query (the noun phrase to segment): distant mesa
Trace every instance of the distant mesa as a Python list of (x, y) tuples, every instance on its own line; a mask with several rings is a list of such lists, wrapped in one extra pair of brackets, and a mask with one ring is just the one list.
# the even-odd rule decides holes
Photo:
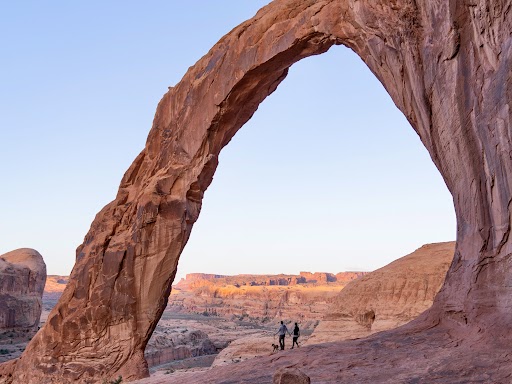
[(272, 384), (310, 384), (311, 382), (310, 378), (303, 372), (297, 368), (284, 367), (277, 370), (274, 374)]
[(46, 293), (62, 293), (67, 284), (69, 280), (69, 276), (53, 275), (48, 275), (46, 281), (44, 289), (45, 294)]
[(44, 311), (41, 320), (42, 322), (46, 322), (49, 311), (54, 307), (58, 300), (61, 296), (69, 280), (69, 276), (53, 275), (48, 275), (46, 281), (44, 289), (43, 298)]
[(341, 272), (336, 274), (323, 272), (318, 272), (314, 273), (308, 272), (300, 272), (299, 275), (281, 274), (271, 275), (242, 274), (233, 276), (216, 274), (198, 273), (194, 273), (188, 274), (173, 287), (179, 289), (188, 289), (195, 288), (210, 284), (214, 284), (218, 286), (224, 285), (243, 286), (284, 286), (302, 284), (313, 284), (317, 283), (321, 284), (330, 283), (346, 283), (363, 276), (369, 272)]
[(321, 318), (334, 298), (347, 283), (366, 275), (369, 272), (343, 272), (335, 274), (323, 272), (319, 273), (302, 272), (298, 275), (285, 274), (269, 275), (244, 274), (231, 276), (200, 273), (189, 274), (176, 285), (169, 299), (168, 306), (175, 312), (206, 314), (210, 316), (222, 316), (235, 320), (267, 323), (277, 319), (282, 320), (309, 321), (308, 328), (312, 329)]
[(46, 278), (46, 266), (40, 253), (35, 250), (27, 248), (22, 248), (0, 255), (0, 336), (10, 335), (11, 338), (22, 334), (29, 336), (37, 331), (42, 311), (42, 296)]

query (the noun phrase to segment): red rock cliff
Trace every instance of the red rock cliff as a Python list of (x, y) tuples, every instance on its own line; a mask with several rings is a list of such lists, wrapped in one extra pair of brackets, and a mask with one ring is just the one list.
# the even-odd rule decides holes
[(0, 255), (0, 331), (11, 330), (33, 332), (37, 331), (42, 310), (42, 296), (46, 278), (46, 266), (41, 255), (33, 249), (23, 248)]

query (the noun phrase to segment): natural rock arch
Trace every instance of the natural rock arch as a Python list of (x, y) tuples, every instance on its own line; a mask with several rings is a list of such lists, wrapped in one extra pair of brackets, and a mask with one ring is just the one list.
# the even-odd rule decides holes
[(166, 304), (180, 254), (198, 217), (204, 192), (212, 180), (220, 151), (255, 111), (262, 100), (276, 89), (293, 63), (307, 56), (323, 53), (335, 44), (343, 44), (354, 50), (377, 76), (424, 143), (453, 196), (457, 221), (457, 245), (454, 259), (443, 288), (430, 311), (401, 333), (414, 332), (432, 327), (478, 333), (480, 340), (494, 340), (497, 335), (505, 339), (511, 324), (510, 215), (511, 191), (510, 72), (512, 56), (510, 1), (502, 0), (447, 1), (383, 0), (276, 0), (222, 38), (160, 101), (146, 146), (123, 177), (117, 197), (98, 214), (77, 253), (77, 260), (68, 286), (44, 327), (30, 343), (21, 359), (0, 367), (0, 380), (29, 383), (90, 381), (119, 375), (131, 379), (148, 375), (142, 352)]

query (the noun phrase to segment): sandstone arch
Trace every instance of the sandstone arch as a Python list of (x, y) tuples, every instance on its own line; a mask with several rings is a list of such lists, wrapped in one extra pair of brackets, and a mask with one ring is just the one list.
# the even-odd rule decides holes
[(511, 2), (504, 0), (445, 1), (393, 0), (276, 0), (225, 36), (160, 101), (146, 146), (123, 177), (117, 197), (98, 214), (77, 253), (77, 260), (68, 286), (45, 326), (31, 342), (20, 360), (1, 367), (0, 380), (29, 383), (90, 381), (94, 378), (122, 375), (127, 380), (147, 375), (143, 350), (165, 306), (180, 254), (199, 215), (203, 193), (211, 182), (219, 153), (237, 131), (253, 114), (262, 100), (276, 89), (293, 63), (307, 56), (323, 53), (334, 44), (343, 44), (353, 49), (380, 80), (421, 138), (453, 196), (457, 221), (457, 244), (455, 256), (444, 286), (431, 310), (411, 326), (392, 335), (404, 337), (432, 327), (444, 330), (431, 337), (462, 332), (500, 347), (496, 337), (506, 340), (511, 321), (510, 249), (511, 157), (510, 126)]

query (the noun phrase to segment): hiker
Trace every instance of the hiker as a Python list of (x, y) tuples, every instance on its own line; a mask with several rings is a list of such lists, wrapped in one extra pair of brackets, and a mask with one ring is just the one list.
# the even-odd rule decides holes
[(295, 323), (295, 326), (293, 330), (293, 340), (291, 349), (293, 349), (295, 344), (298, 348), (299, 346), (297, 341), (300, 335), (300, 330), (297, 323)]
[(283, 350), (284, 350), (285, 346), (285, 336), (287, 332), (291, 337), (291, 333), (288, 330), (285, 324), (281, 320), (281, 324), (278, 330), (274, 335), (279, 334), (279, 341), (280, 349)]

